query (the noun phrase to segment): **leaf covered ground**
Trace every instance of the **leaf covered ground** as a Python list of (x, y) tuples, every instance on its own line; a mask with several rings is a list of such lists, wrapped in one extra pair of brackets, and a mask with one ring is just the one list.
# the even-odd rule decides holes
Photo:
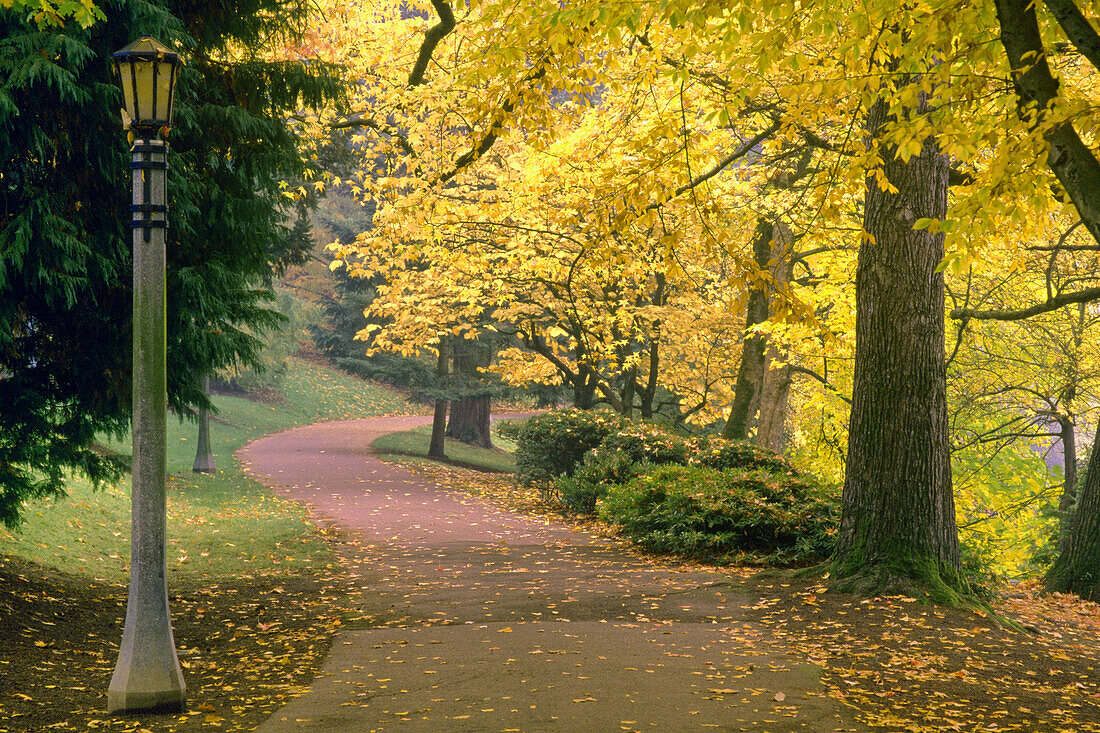
[[(1043, 595), (1034, 581), (997, 589), (993, 604), (995, 613), (1023, 629), (1015, 630), (988, 613), (932, 607), (903, 596), (867, 599), (825, 592), (824, 577), (759, 574), (755, 568), (725, 568), (740, 579), (755, 602), (745, 609), (748, 621), (766, 629), (787, 644), (787, 652), (794, 660), (809, 660), (823, 667), (822, 680), (831, 696), (852, 709), (855, 718), (869, 730), (900, 731), (960, 730), (965, 731), (1100, 731), (1100, 605), (1062, 594)], [(518, 511), (553, 516), (555, 512), (534, 489), (519, 488), (507, 477), (479, 475), (452, 467), (414, 464), (442, 485), (467, 490)], [(588, 518), (580, 522), (586, 530), (612, 533), (612, 529)]]
[[(1026, 628), (1011, 630), (979, 613), (930, 607), (902, 597), (866, 599), (824, 592), (822, 578), (754, 575), (755, 569), (725, 568), (747, 591), (746, 632), (774, 636), (794, 662), (808, 660), (820, 664), (827, 693), (850, 708), (863, 729), (893, 731), (1100, 731), (1100, 606), (1067, 596), (1044, 596), (1027, 583), (1002, 590), (995, 609)], [(312, 680), (346, 609), (346, 587), (338, 569), (315, 575), (302, 569), (257, 572), (230, 582), (221, 580), (173, 592), (172, 607), (177, 643), (188, 686), (189, 707), (185, 715), (109, 718), (105, 712), (106, 692), (122, 632), (126, 587), (119, 581), (89, 582), (86, 575), (69, 575), (9, 557), (0, 558), (0, 731), (100, 730), (131, 731), (250, 730)], [(505, 477), (475, 474), (458, 468), (418, 465), (445, 487), (468, 490), (512, 508), (560, 520), (536, 493), (518, 489)], [(652, 557), (652, 563), (675, 563), (671, 560)], [(601, 529), (589, 521), (585, 529)]]
[(0, 557), (0, 731), (137, 731), (252, 730), (275, 709), (310, 683), (327, 651), (340, 614), (343, 593), (335, 576), (319, 574), (254, 576), (171, 594), (170, 602), (177, 648), (188, 691), (186, 714), (109, 718), (105, 710), (107, 689), (116, 660), (125, 612), (126, 587), (120, 583), (89, 583), (86, 576), (67, 575), (9, 557)]

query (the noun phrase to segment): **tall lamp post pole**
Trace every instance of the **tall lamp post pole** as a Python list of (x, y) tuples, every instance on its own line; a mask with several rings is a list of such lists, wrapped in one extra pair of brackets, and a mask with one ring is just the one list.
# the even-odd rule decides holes
[(131, 207), (133, 235), (133, 438), (131, 566), (125, 626), (118, 659), (108, 690), (109, 713), (176, 712), (185, 709), (186, 690), (176, 652), (168, 605), (166, 570), (166, 428), (167, 414), (165, 245), (167, 221), (166, 189), (167, 145), (157, 134), (171, 124), (174, 86), (180, 58), (166, 47), (147, 35), (112, 55), (125, 98), (124, 122), (127, 117), (135, 138), (132, 150), (133, 203)]

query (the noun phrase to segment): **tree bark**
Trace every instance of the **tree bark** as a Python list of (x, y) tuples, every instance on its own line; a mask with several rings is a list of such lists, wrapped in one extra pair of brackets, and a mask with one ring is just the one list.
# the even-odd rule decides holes
[[(856, 282), (856, 345), (848, 453), (838, 543), (832, 562), (839, 589), (874, 594), (891, 591), (928, 593), (935, 601), (952, 602), (962, 585), (959, 575), (960, 558), (953, 500), (945, 377), (944, 278), (937, 268), (943, 256), (943, 234), (912, 230), (916, 218), (944, 219), (947, 206), (948, 161), (933, 138), (925, 140), (920, 154), (903, 163), (892, 148), (881, 146), (882, 170), (898, 193), (883, 192), (873, 174), (867, 180), (863, 238), (859, 249)], [(879, 99), (868, 113), (869, 145), (888, 118), (887, 105)]]
[(1087, 600), (1100, 599), (1100, 450), (1094, 445), (1089, 459), (1084, 486), (1080, 489), (1076, 509), (1071, 520), (1068, 533), (1063, 542), (1058, 556), (1044, 578), (1047, 592), (1074, 593)]
[[(432, 432), (428, 454), (428, 458), (446, 459), (445, 450), (445, 437), (448, 401), (441, 393), (435, 400)], [(436, 374), (438, 378), (437, 389), (442, 391), (448, 372), (448, 341), (446, 336), (440, 336)]]
[(786, 441), (785, 434), (789, 400), (789, 394), (792, 381), (791, 370), (788, 364), (784, 363), (776, 367), (771, 366), (782, 360), (783, 354), (773, 345), (769, 345), (765, 355), (762, 383), (755, 406), (756, 418), (755, 432), (752, 442), (756, 445), (778, 453), (783, 451)]
[[(768, 299), (766, 286), (760, 285), (750, 290), (746, 311), (746, 327), (734, 396), (722, 437), (731, 440), (747, 440), (754, 415), (752, 408), (763, 378), (766, 347), (766, 339), (762, 335), (752, 332), (753, 327), (768, 320)], [(766, 271), (770, 259), (775, 226), (770, 222), (760, 218), (754, 235), (753, 244), (754, 259), (760, 271)]]
[(481, 368), (488, 366), (491, 359), (491, 350), (484, 345), (468, 339), (458, 339), (451, 347), (454, 372), (463, 377), (465, 394), (451, 401), (449, 419), (446, 430), (446, 436), (456, 439), (462, 442), (491, 449), (490, 424), (491, 396), (486, 392), (479, 393), (475, 386), (482, 380)]
[(491, 402), (490, 397), (486, 396), (464, 397), (450, 403), (450, 417), (447, 429), (447, 436), (469, 444), (492, 449), (490, 430), (490, 414)]
[(1058, 509), (1060, 520), (1059, 552), (1065, 552), (1068, 543), (1070, 523), (1070, 512), (1076, 503), (1077, 495), (1077, 467), (1075, 437), (1075, 426), (1071, 417), (1066, 416), (1059, 419), (1059, 428), (1063, 451), (1063, 461), (1064, 475), (1063, 492), (1060, 498)]
[(759, 269), (768, 272), (774, 281), (774, 285), (762, 284), (750, 291), (746, 315), (746, 331), (733, 402), (722, 437), (738, 440), (750, 439), (754, 444), (778, 452), (782, 448), (791, 379), (790, 369), (785, 365), (773, 369), (771, 364), (782, 356), (765, 335), (751, 333), (751, 329), (769, 318), (773, 298), (769, 292), (789, 282), (791, 269), (789, 255), (791, 233), (784, 224), (760, 220), (753, 240), (754, 258)]

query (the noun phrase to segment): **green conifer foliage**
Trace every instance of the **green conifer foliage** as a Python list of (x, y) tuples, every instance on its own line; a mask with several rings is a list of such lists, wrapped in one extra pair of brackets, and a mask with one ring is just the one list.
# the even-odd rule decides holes
[[(306, 176), (289, 114), (336, 97), (338, 90), (324, 68), (298, 61), (271, 62), (259, 54), (290, 43), (307, 10), (304, 3), (257, 0), (213, 4), (193, 2), (155, 4), (125, 1), (100, 4), (107, 20), (84, 29), (75, 23), (42, 29), (16, 11), (0, 10), (0, 521), (14, 527), (26, 498), (62, 493), (66, 472), (77, 471), (98, 480), (118, 476), (126, 462), (94, 450), (96, 434), (125, 432), (130, 413), (131, 327), (130, 175), (128, 146), (119, 115), (122, 100), (111, 74), (110, 54), (146, 32), (178, 50), (186, 62), (178, 87), (175, 127), (169, 135), (168, 328), (169, 405), (180, 414), (205, 399), (198, 389), (200, 377), (230, 363), (255, 363), (260, 342), (250, 333), (278, 323), (271, 291), (272, 277), (306, 256), (310, 245), (301, 224), (304, 202), (288, 205), (279, 184)], [(240, 50), (257, 48), (255, 58)]]

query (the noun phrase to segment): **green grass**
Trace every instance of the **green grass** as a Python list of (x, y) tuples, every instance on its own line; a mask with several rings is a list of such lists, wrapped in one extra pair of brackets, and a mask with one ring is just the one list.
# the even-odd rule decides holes
[[(276, 431), (312, 422), (419, 412), (419, 408), (391, 390), (292, 358), (283, 385), (284, 403), (266, 404), (235, 397), (215, 396), (218, 413), (211, 425), (211, 444), (218, 470), (214, 475), (192, 474), (197, 432), (196, 424), (169, 418), (167, 442), (168, 455), (167, 522), (169, 578), (174, 587), (196, 584), (212, 579), (262, 573), (295, 572), (331, 562), (331, 555), (298, 505), (274, 495), (242, 472), (232, 454), (251, 439)], [(16, 555), (33, 562), (110, 581), (122, 581), (127, 577), (130, 529), (130, 483), (129, 479), (95, 490), (85, 479), (70, 480), (67, 498), (37, 501), (25, 507), (25, 523), (14, 533), (0, 528), (0, 554)], [(108, 442), (110, 448), (129, 453), (129, 441)]]
[[(451, 439), (445, 441), (445, 454), (451, 463), (484, 471), (501, 472), (514, 472), (516, 467), (513, 455), (504, 449), (512, 444), (493, 433), (493, 443), (501, 447), (488, 449), (473, 446)], [(380, 436), (370, 446), (381, 454), (408, 456), (426, 458), (430, 443), (431, 425), (407, 431)]]

